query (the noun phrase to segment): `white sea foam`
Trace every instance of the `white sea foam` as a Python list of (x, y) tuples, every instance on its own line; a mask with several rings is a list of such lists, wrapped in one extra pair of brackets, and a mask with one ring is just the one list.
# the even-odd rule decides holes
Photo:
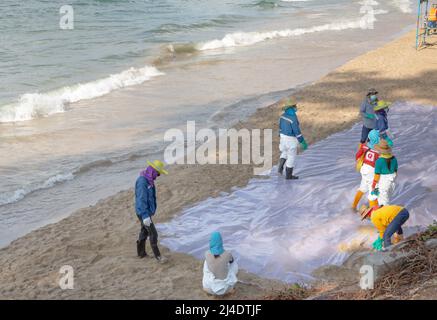
[(29, 194), (35, 191), (51, 188), (57, 184), (74, 179), (74, 173), (66, 173), (64, 174), (58, 174), (49, 178), (40, 184), (35, 185), (33, 186), (29, 186), (21, 188), (9, 193), (5, 193), (0, 196), (0, 205), (4, 205), (16, 202), (21, 200)]
[(413, 12), (412, 8), (412, 4), (410, 0), (391, 0), (392, 4), (398, 8), (399, 8), (400, 11), (404, 13), (411, 13)]
[(39, 117), (43, 117), (57, 113), (64, 112), (68, 104), (82, 100), (91, 99), (105, 95), (115, 90), (126, 87), (140, 84), (152, 78), (164, 74), (152, 66), (146, 66), (142, 68), (131, 68), (120, 73), (111, 75), (109, 77), (86, 83), (66, 87), (46, 93), (28, 93), (21, 96), (18, 102), (0, 107), (0, 122), (13, 122), (29, 120)]
[[(363, 19), (356, 19), (358, 20), (346, 21), (342, 21), (315, 26), (307, 28), (302, 28), (278, 30), (266, 32), (238, 32), (225, 35), (225, 37), (221, 39), (217, 39), (203, 43), (199, 43), (196, 47), (197, 50), (202, 51), (243, 46), (248, 46), (265, 41), (278, 38), (284, 38), (326, 31), (339, 31), (343, 30), (363, 28)], [(377, 14), (384, 14), (388, 11), (379, 10), (374, 13)]]

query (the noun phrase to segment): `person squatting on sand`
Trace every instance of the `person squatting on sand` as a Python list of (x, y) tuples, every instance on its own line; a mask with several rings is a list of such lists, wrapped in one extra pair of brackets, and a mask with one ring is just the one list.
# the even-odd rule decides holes
[(379, 131), (372, 129), (368, 135), (368, 140), (367, 144), (360, 144), (360, 148), (356, 154), (357, 168), (361, 175), (361, 182), (358, 190), (356, 193), (352, 206), (353, 210), (356, 210), (359, 202), (363, 195), (363, 194), (368, 193), (369, 206), (373, 206), (377, 204), (377, 200), (372, 198), (370, 193), (372, 189), (372, 183), (374, 179), (375, 164), (379, 156), (379, 151), (375, 150), (375, 146), (380, 142)]
[(377, 98), (378, 91), (372, 87), (368, 92), (365, 98), (360, 107), (360, 113), (362, 117), (363, 124), (360, 143), (362, 144), (366, 143), (368, 136), (369, 132), (376, 127), (376, 118), (375, 114), (374, 109), (378, 102), (378, 96)]
[(147, 169), (142, 171), (136, 181), (135, 188), (135, 207), (137, 216), (141, 224), (141, 228), (137, 242), (137, 253), (140, 258), (147, 256), (145, 246), (147, 238), (149, 237), (151, 247), (155, 257), (159, 262), (163, 262), (166, 260), (161, 255), (158, 246), (158, 236), (157, 231), (151, 217), (156, 213), (157, 206), (156, 199), (156, 188), (154, 182), (159, 175), (168, 173), (164, 168), (164, 163), (156, 159), (154, 162), (147, 161), (148, 165)]
[(378, 101), (377, 105), (374, 108), (376, 120), (376, 124), (375, 129), (379, 131), (380, 137), (386, 140), (387, 140), (389, 146), (391, 147), (393, 146), (393, 142), (389, 136), (388, 116), (387, 118), (387, 116), (390, 105), (391, 104), (385, 101)]
[(390, 202), (390, 198), (394, 191), (395, 187), (395, 182), (397, 174), (398, 168), (398, 163), (396, 157), (392, 154), (392, 150), (389, 146), (387, 140), (381, 139), (379, 143), (374, 147), (380, 154), (380, 155), (375, 164), (375, 168), (371, 194), (375, 196), (379, 205), (388, 205)]
[(293, 175), (293, 171), (297, 154), (297, 150), (299, 143), (303, 150), (307, 150), (308, 146), (301, 132), (299, 122), (296, 114), (297, 110), (297, 101), (293, 98), (286, 98), (281, 101), (283, 104), (283, 113), (280, 118), (279, 123), (279, 131), (280, 141), (279, 148), (281, 153), (278, 168), (278, 173), (282, 175), (285, 164), (286, 175), (286, 179), (298, 179), (298, 176)]
[(407, 209), (401, 206), (393, 205), (368, 207), (364, 205), (360, 207), (361, 220), (370, 219), (372, 223), (377, 229), (379, 233), (378, 239), (373, 244), (373, 248), (378, 251), (383, 251), (392, 245), (391, 238), (393, 236), (393, 241), (395, 244), (403, 240), (403, 233), (402, 226), (409, 218), (409, 213)]
[(230, 292), (238, 281), (237, 276), (238, 270), (238, 266), (230, 252), (224, 250), (222, 237), (220, 233), (216, 231), (211, 234), (210, 241), (210, 249), (205, 254), (205, 260), (203, 270), (203, 278), (202, 282), (204, 291), (213, 295), (223, 295)]

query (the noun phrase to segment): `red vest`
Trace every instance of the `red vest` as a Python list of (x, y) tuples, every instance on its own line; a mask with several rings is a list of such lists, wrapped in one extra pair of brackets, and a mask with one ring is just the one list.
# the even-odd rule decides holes
[(376, 160), (379, 158), (379, 154), (377, 151), (370, 149), (365, 153), (365, 154), (364, 158), (363, 163), (372, 166), (370, 167), (375, 167)]

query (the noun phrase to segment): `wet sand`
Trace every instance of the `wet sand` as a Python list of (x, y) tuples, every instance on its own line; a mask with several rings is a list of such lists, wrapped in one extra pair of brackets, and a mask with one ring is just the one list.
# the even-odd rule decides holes
[[(46, 226), (12, 242), (9, 246), (0, 250), (0, 299), (195, 299), (210, 299), (201, 289), (202, 263), (188, 255), (170, 252), (161, 246), (163, 254), (169, 259), (166, 264), (158, 264), (152, 258), (138, 259), (136, 255), (135, 242), (138, 230), (138, 225), (133, 206), (133, 191), (129, 190), (100, 201), (94, 206), (81, 209), (62, 221)], [(303, 133), (310, 144), (320, 140), (335, 132), (348, 128), (359, 120), (358, 107), (369, 86), (378, 88), (381, 98), (390, 101), (412, 101), (424, 104), (437, 105), (437, 45), (417, 52), (414, 48), (414, 33), (412, 32), (382, 47), (356, 58), (314, 83), (300, 90), (296, 95), (300, 102), (299, 116)], [(158, 211), (154, 222), (159, 223), (171, 219), (184, 208), (209, 197), (214, 197), (235, 187), (244, 186), (254, 174), (251, 165), (180, 165), (169, 167), (170, 174), (157, 180), (158, 196)], [(282, 289), (283, 284), (242, 272), (239, 278), (244, 282), (238, 284), (235, 292), (230, 299), (261, 298), (275, 289)], [(236, 126), (248, 128), (271, 128), (277, 131), (277, 119), (281, 111), (278, 103), (258, 110), (249, 120)], [(72, 265), (75, 273), (75, 290), (61, 290), (58, 285), (59, 269), (64, 265)], [(274, 134), (274, 163), (278, 155), (276, 134)]]

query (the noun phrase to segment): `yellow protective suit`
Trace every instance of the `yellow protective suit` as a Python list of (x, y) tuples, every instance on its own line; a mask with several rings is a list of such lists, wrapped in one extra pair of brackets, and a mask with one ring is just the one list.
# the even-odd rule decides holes
[(387, 205), (373, 211), (371, 215), (371, 221), (377, 229), (380, 235), (381, 240), (384, 237), (384, 233), (389, 224), (390, 224), (400, 211), (404, 209), (403, 207), (395, 205)]

